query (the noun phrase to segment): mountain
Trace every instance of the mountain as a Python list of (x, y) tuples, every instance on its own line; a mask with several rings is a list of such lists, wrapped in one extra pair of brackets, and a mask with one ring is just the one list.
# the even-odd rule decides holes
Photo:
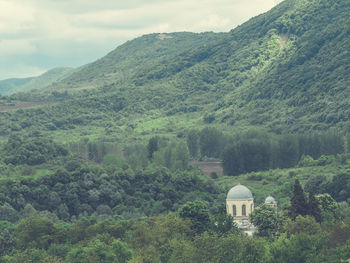
[(27, 92), (36, 89), (41, 89), (46, 87), (56, 82), (58, 82), (69, 76), (71, 74), (77, 70), (67, 67), (61, 67), (59, 68), (55, 68), (48, 71), (37, 77), (26, 78), (20, 79), (9, 79), (0, 81), (0, 94), (7, 95), (13, 94), (19, 92)]
[(127, 42), (114, 50), (102, 58), (90, 64), (83, 66), (82, 69), (58, 83), (54, 83), (50, 88), (55, 90), (66, 89), (84, 89), (100, 87), (110, 84), (122, 82), (132, 78), (140, 69), (152, 67), (156, 64), (162, 64), (168, 58), (173, 58), (184, 52), (197, 48), (204, 45), (214, 39), (216, 39), (222, 35), (210, 32), (197, 34), (188, 32), (180, 32), (176, 33), (171, 33), (167, 34), (163, 33), (146, 35)]
[[(19, 133), (37, 129), (62, 138), (62, 134), (76, 135), (75, 139), (84, 136), (111, 138), (123, 141), (126, 137), (133, 140), (154, 134), (180, 134), (186, 129), (212, 125), (232, 130), (253, 127), (260, 127), (277, 133), (325, 130), (335, 127), (343, 131), (348, 131), (350, 126), (349, 86), (350, 82), (350, 17), (350, 2), (346, 0), (285, 0), (267, 13), (257, 16), (227, 33), (207, 33), (199, 34), (187, 33), (151, 34), (127, 42), (99, 60), (85, 66), (79, 71), (41, 91), (55, 98), (56, 91), (66, 92), (65, 101), (52, 106), (30, 110), (7, 113), (13, 115), (17, 123), (12, 123)], [(11, 127), (8, 116), (0, 118), (3, 127)], [(33, 119), (30, 124), (16, 125), (23, 118)], [(0, 133), (6, 135), (10, 131), (3, 129)], [(31, 98), (34, 93), (24, 95)]]
[(0, 94), (7, 95), (7, 94), (11, 94), (14, 89), (25, 84), (34, 78), (31, 77), (29, 78), (14, 78), (2, 80), (0, 82)]
[(59, 68), (55, 68), (48, 71), (38, 77), (34, 78), (20, 87), (19, 87), (14, 91), (17, 92), (24, 92), (29, 91), (35, 89), (41, 89), (53, 84), (54, 83), (59, 82), (70, 76), (73, 73), (77, 71), (76, 69), (68, 67), (61, 67)]

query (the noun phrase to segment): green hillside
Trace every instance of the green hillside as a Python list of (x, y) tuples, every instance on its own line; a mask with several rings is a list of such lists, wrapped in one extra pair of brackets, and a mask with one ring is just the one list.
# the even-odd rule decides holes
[[(350, 7), (349, 1), (301, 0), (291, 0), (283, 2), (268, 12), (252, 19), (228, 33), (216, 34), (212, 33), (196, 34), (189, 33), (159, 34), (147, 35), (128, 42), (98, 61), (85, 66), (79, 71), (51, 87), (52, 93), (46, 89), (46, 96), (35, 93), (12, 97), (19, 99), (41, 99), (49, 96), (51, 100), (67, 100), (62, 103), (40, 109), (42, 117), (38, 118), (38, 109), (6, 113), (0, 116), (3, 129), (0, 134), (5, 135), (14, 130), (20, 132), (37, 129), (58, 138), (75, 140), (82, 136), (97, 138), (108, 137), (123, 141), (147, 138), (153, 134), (176, 134), (192, 127), (200, 128), (210, 124), (228, 130), (255, 127), (260, 127), (276, 133), (321, 130), (336, 127), (346, 132), (350, 123), (348, 92), (350, 57), (348, 53), (350, 43), (348, 14)], [(28, 125), (18, 125), (18, 119), (32, 119)], [(8, 115), (15, 116), (16, 121), (12, 122)], [(90, 89), (98, 86), (102, 88)]]
[(41, 89), (46, 87), (56, 82), (58, 82), (64, 79), (77, 70), (67, 67), (61, 67), (59, 68), (55, 68), (48, 71), (37, 77), (26, 78), (20, 79), (11, 79), (0, 81), (0, 95), (8, 95), (20, 92), (27, 92), (36, 89)]
[(162, 64), (170, 58), (172, 60), (182, 53), (205, 45), (212, 40), (218, 38), (223, 34), (207, 33), (202, 33), (198, 34), (187, 32), (178, 32), (180, 33), (158, 34), (152, 34), (143, 36), (127, 42), (117, 48), (102, 58), (90, 64), (86, 65), (80, 70), (59, 83), (54, 84), (49, 88), (55, 90), (64, 89), (83, 89), (100, 87), (114, 83), (122, 83), (133, 78), (137, 72), (145, 68), (150, 68), (155, 65)]
[(73, 72), (77, 71), (76, 69), (68, 67), (62, 67), (58, 68), (54, 68), (35, 78), (21, 86), (16, 88), (13, 93), (20, 92), (26, 92), (35, 89), (41, 89), (46, 87), (54, 83), (59, 82), (70, 76)]
[(9, 79), (1, 80), (0, 83), (0, 94), (7, 95), (7, 94), (11, 94), (14, 89), (25, 84), (34, 78), (12, 78), (14, 79)]
[[(76, 69), (57, 69), (30, 80), (9, 80), (12, 91), (20, 87), (22, 92), (0, 97), (0, 262), (54, 262), (58, 263), (105, 262), (199, 263), (206, 262), (259, 262), (263, 263), (296, 262), (317, 263), (350, 262), (350, 35), (350, 0), (285, 0), (270, 11), (254, 18), (227, 33), (189, 33), (149, 34), (127, 42), (97, 61)], [(250, 188), (238, 194), (233, 203), (225, 203), (229, 189), (240, 183)], [(242, 229), (233, 221), (248, 216), (253, 228), (244, 222)], [(276, 199), (278, 207), (270, 207), (265, 200), (268, 195)], [(242, 232), (245, 227), (254, 232), (252, 238)], [(255, 201), (248, 211), (244, 200)], [(233, 216), (227, 214), (230, 205)]]

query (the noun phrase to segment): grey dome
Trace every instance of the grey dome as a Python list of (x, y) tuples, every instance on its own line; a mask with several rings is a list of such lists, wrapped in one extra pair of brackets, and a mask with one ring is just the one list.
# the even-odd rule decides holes
[(253, 200), (253, 196), (250, 190), (246, 187), (243, 185), (239, 184), (230, 189), (227, 195), (227, 200)]
[(268, 196), (265, 200), (265, 203), (274, 203), (275, 201), (275, 200), (272, 196)]

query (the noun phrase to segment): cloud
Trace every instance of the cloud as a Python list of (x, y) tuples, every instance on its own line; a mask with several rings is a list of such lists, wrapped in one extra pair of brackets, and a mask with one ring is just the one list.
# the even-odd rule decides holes
[[(279, 0), (146, 0), (132, 0), (124, 1), (106, 0), (102, 1), (92, 0), (0, 0), (0, 55), (9, 59), (13, 56), (32, 53), (33, 59), (27, 61), (28, 67), (49, 68), (55, 59), (61, 63), (67, 60), (67, 66), (78, 66), (96, 59), (105, 54), (124, 42), (131, 39), (144, 34), (158, 32), (191, 31), (195, 32), (212, 31), (219, 32), (228, 31), (247, 20), (253, 16), (266, 11), (273, 7)], [(34, 53), (40, 62), (40, 66), (34, 58)], [(12, 65), (8, 65), (15, 71), (20, 72)]]
[(29, 41), (31, 40), (21, 39), (6, 39), (4, 40), (0, 40), (0, 56), (18, 55), (23, 54), (33, 53), (36, 51), (36, 47)]

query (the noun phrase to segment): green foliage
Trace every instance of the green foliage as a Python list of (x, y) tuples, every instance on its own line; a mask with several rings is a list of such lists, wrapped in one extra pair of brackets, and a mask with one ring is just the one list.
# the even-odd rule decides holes
[(56, 68), (52, 69), (37, 77), (28, 78), (20, 79), (12, 79), (4, 80), (0, 81), (0, 94), (4, 94), (8, 95), (13, 94), (19, 92), (27, 92), (34, 89), (41, 89), (46, 87), (67, 77), (74, 72), (74, 69), (66, 67), (67, 68)]
[[(238, 175), (244, 173), (256, 171), (262, 171), (277, 168), (287, 168), (296, 166), (297, 164), (302, 167), (311, 166), (327, 165), (335, 162), (335, 157), (326, 154), (343, 154), (345, 143), (341, 134), (333, 133), (330, 135), (327, 133), (318, 133), (306, 135), (302, 134), (290, 134), (276, 135), (256, 130), (250, 130), (244, 133), (241, 133), (232, 138), (233, 143), (228, 145), (223, 151), (222, 156), (224, 173), (228, 175)], [(335, 151), (332, 145), (326, 142), (331, 139), (338, 140), (340, 143), (339, 152)], [(326, 145), (313, 150), (316, 139), (318, 143)], [(315, 160), (309, 154), (319, 159)]]
[[(0, 191), (3, 195), (0, 200), (3, 204), (0, 208), (0, 214), (3, 220), (17, 221), (19, 215), (18, 211), (23, 210), (23, 214), (35, 214), (35, 210), (42, 211), (46, 210), (56, 215), (61, 219), (68, 220), (73, 216), (94, 214), (101, 218), (105, 216), (118, 215), (128, 218), (135, 216), (162, 214), (167, 211), (175, 211), (183, 204), (196, 198), (211, 200), (215, 203), (214, 198), (219, 192), (218, 188), (211, 179), (199, 177), (190, 171), (183, 171), (171, 172), (163, 167), (155, 168), (150, 167), (145, 170), (132, 171), (127, 165), (122, 167), (113, 164), (105, 167), (98, 166), (92, 167), (85, 167), (69, 172), (62, 169), (57, 170), (54, 174), (41, 177), (36, 180), (24, 179), (18, 182), (8, 181), (0, 185)], [(30, 207), (26, 204), (31, 204), (34, 211)]]
[(179, 210), (179, 214), (181, 218), (188, 219), (191, 221), (193, 230), (197, 233), (201, 233), (209, 229), (210, 222), (209, 213), (208, 209), (206, 204), (200, 201), (194, 201), (196, 202), (191, 202), (187, 203)]
[(15, 247), (16, 242), (12, 232), (5, 228), (1, 228), (0, 231), (0, 257), (1, 257), (7, 254), (11, 254)]
[(9, 137), (8, 142), (4, 145), (3, 150), (6, 157), (2, 160), (8, 164), (19, 165), (23, 164), (34, 165), (41, 164), (59, 157), (66, 156), (68, 155), (68, 151), (62, 146), (56, 143), (51, 140), (43, 138), (39, 138), (23, 139), (17, 136)]
[[(205, 33), (201, 34), (181, 33), (147, 35), (124, 44), (97, 62), (88, 65), (48, 89), (0, 98), (1, 173), (0, 194), (0, 219), (15, 222), (22, 217), (13, 233), (10, 226), (0, 233), (0, 242), (3, 262), (114, 262), (274, 262), (341, 262), (349, 259), (349, 222), (346, 218), (346, 204), (350, 198), (348, 165), (350, 110), (348, 97), (349, 31), (349, 1), (303, 0), (286, 0), (271, 10), (224, 34)], [(268, 191), (277, 196), (283, 210), (292, 195), (291, 210), (294, 221), (286, 219), (285, 230), (277, 240), (255, 237), (251, 238), (235, 233), (231, 218), (222, 211), (211, 218), (209, 212), (224, 200), (225, 192), (210, 179), (201, 177), (188, 167), (189, 155), (193, 158), (222, 158), (225, 172), (250, 183), (258, 202), (262, 202)], [(261, 234), (270, 236), (276, 234), (271, 211), (266, 211), (267, 217), (252, 216), (263, 226)], [(330, 196), (309, 197), (308, 203), (298, 180), (291, 191), (294, 179), (299, 179), (317, 193), (329, 193), (337, 201), (342, 201), (342, 212)], [(311, 212), (318, 218), (317, 199), (322, 213), (322, 227), (311, 217), (299, 217)], [(181, 218), (171, 215), (154, 218), (143, 217), (179, 210)], [(231, 178), (220, 176), (216, 180), (226, 187), (233, 183)], [(57, 141), (68, 143), (66, 148), (86, 159), (74, 158)], [(73, 222), (63, 226), (47, 220)], [(113, 221), (113, 217), (137, 220)], [(251, 127), (258, 127), (271, 133), (262, 132)], [(14, 238), (18, 247), (13, 250)]]
[(148, 164), (148, 152), (146, 147), (142, 144), (137, 144), (135, 145), (131, 145), (124, 148), (124, 155), (127, 161), (130, 165), (131, 167), (136, 168), (146, 168)]
[(321, 222), (321, 212), (320, 205), (313, 192), (311, 188), (309, 191), (308, 206), (309, 204), (308, 210), (308, 214), (314, 217), (317, 222)]
[(2, 95), (11, 94), (16, 87), (23, 85), (31, 80), (33, 78), (16, 78), (12, 79), (0, 80), (0, 94)]
[(224, 141), (224, 136), (222, 132), (215, 128), (211, 128), (207, 127), (209, 128), (204, 128), (200, 133), (199, 135), (200, 151), (202, 157), (213, 157), (217, 158), (220, 157), (221, 152), (225, 142)]
[(157, 137), (154, 137), (150, 138), (147, 146), (148, 154), (148, 158), (151, 159), (153, 158), (153, 153), (157, 151), (159, 146), (158, 147), (159, 142), (159, 138)]
[(168, 168), (168, 169), (176, 171), (177, 170), (186, 170), (188, 167), (189, 157), (189, 153), (187, 147), (184, 143), (171, 143), (164, 147), (159, 150), (160, 151), (155, 152), (153, 157), (154, 159), (154, 163)]
[(269, 142), (263, 141), (259, 141), (247, 139), (240, 141), (236, 144), (226, 149), (223, 154), (223, 163), (224, 173), (231, 175), (237, 175), (239, 174), (253, 171), (266, 170), (269, 168), (270, 158), (269, 154), (270, 150)]
[[(323, 141), (310, 144), (279, 144), (286, 156), (291, 152), (290, 161), (285, 160), (283, 167), (288, 167), (296, 161), (296, 151), (317, 158), (312, 152), (330, 155), (344, 151), (342, 140), (337, 134), (337, 130), (347, 131), (349, 124), (349, 108), (346, 91), (349, 80), (346, 66), (350, 60), (346, 52), (349, 48), (348, 19), (349, 3), (345, 0), (327, 3), (323, 1), (300, 1), (290, 0), (255, 18), (227, 33), (205, 33), (201, 34), (185, 33), (174, 33), (166, 35), (152, 34), (127, 42), (103, 58), (80, 69), (61, 82), (44, 91), (19, 94), (0, 100), (12, 104), (25, 100), (63, 101), (55, 104), (2, 112), (0, 116), (0, 135), (5, 137), (14, 132), (24, 134), (40, 131), (63, 140), (78, 141), (81, 137), (108, 138), (121, 142), (143, 140), (159, 134), (177, 134), (185, 129), (197, 129), (206, 125), (203, 118), (218, 129), (239, 130), (258, 126), (279, 134), (299, 132), (329, 131)], [(201, 155), (218, 155), (214, 152), (205, 152)], [(311, 141), (313, 136), (305, 136)], [(69, 95), (63, 95), (68, 89)]]
[(284, 228), (285, 232), (288, 236), (304, 233), (310, 235), (314, 235), (319, 234), (322, 232), (320, 224), (316, 221), (314, 217), (310, 216), (306, 216), (304, 217), (300, 215), (298, 215), (295, 219), (294, 221), (287, 219), (284, 224)]
[[(4, 256), (2, 259), (4, 263), (21, 263), (40, 262), (48, 262), (44, 260), (47, 258), (47, 254), (45, 250), (33, 248), (32, 249), (28, 249), (21, 251), (19, 251), (12, 256)], [(58, 261), (54, 259), (52, 262), (55, 263), (60, 263), (63, 262), (58, 260)]]
[(225, 235), (229, 233), (235, 232), (239, 232), (239, 230), (233, 220), (233, 217), (226, 212), (226, 204), (222, 204), (218, 207), (216, 215), (213, 217), (212, 221), (213, 231), (217, 233), (219, 235)]
[(21, 249), (33, 248), (46, 249), (52, 244), (50, 243), (60, 242), (62, 238), (66, 233), (65, 233), (64, 229), (61, 229), (46, 218), (34, 217), (30, 217), (23, 220), (18, 224), (16, 231), (17, 247)]
[(332, 181), (328, 186), (328, 191), (336, 201), (344, 201), (349, 199), (350, 197), (350, 173), (348, 172), (344, 172), (346, 173), (342, 173), (335, 176), (334, 177)]
[(283, 235), (275, 242), (271, 245), (270, 251), (271, 255), (271, 259), (269, 262), (273, 263), (282, 262), (294, 263), (303, 262), (324, 262), (324, 255), (321, 253), (325, 246), (325, 241), (324, 236), (320, 235), (311, 235), (300, 233), (301, 234), (291, 236), (289, 239)]
[(18, 219), (18, 214), (17, 214), (15, 209), (9, 204), (5, 202), (1, 207), (0, 205), (0, 220), (3, 221), (16, 222)]
[(279, 231), (281, 226), (280, 227), (281, 222), (279, 214), (278, 214), (276, 209), (268, 205), (264, 204), (254, 209), (254, 210), (250, 215), (250, 219), (253, 224), (257, 227), (258, 227), (258, 235), (261, 236), (268, 237), (272, 237), (276, 235)]
[(187, 146), (191, 157), (195, 159), (198, 157), (199, 153), (199, 132), (196, 130), (191, 130), (188, 132), (187, 139)]
[(66, 258), (68, 262), (75, 263), (86, 263), (84, 262), (93, 263), (97, 262), (100, 263), (112, 263), (116, 262), (121, 263), (126, 263), (132, 256), (132, 251), (128, 248), (126, 244), (118, 240), (114, 240), (111, 244), (106, 243), (97, 238), (91, 241), (90, 241), (88, 245), (84, 246), (77, 247), (73, 249), (67, 254)]
[(333, 218), (337, 218), (340, 216), (337, 214), (338, 210), (338, 205), (336, 201), (332, 198), (332, 196), (327, 193), (323, 194), (316, 195), (316, 198), (320, 206), (322, 217), (322, 221), (326, 221), (327, 217)]
[(306, 198), (304, 192), (300, 183), (298, 179), (296, 179), (294, 185), (293, 190), (293, 194), (291, 198), (291, 212), (290, 210), (291, 216), (292, 218), (296, 218), (299, 215), (304, 216), (308, 214), (308, 206)]
[[(31, 242), (32, 248), (17, 248), (12, 255), (7, 253), (0, 258), (1, 262), (52, 262), (56, 263), (67, 262), (190, 262), (198, 263), (203, 262), (220, 262), (224, 263), (235, 262), (239, 263), (248, 262), (260, 262), (264, 263), (277, 262), (340, 262), (349, 257), (348, 251), (350, 234), (350, 222), (347, 218), (344, 222), (334, 224), (322, 229), (312, 216), (304, 217), (298, 216), (295, 220), (285, 219), (285, 232), (273, 239), (263, 239), (256, 236), (250, 237), (243, 235), (239, 231), (228, 231), (224, 233), (209, 232), (197, 233), (191, 230), (192, 223), (188, 219), (184, 220), (174, 214), (170, 214), (139, 220), (118, 221), (112, 220), (97, 222), (91, 218), (78, 220), (71, 224), (65, 225), (66, 230), (62, 236), (62, 230), (56, 225), (56, 229), (49, 235), (60, 236), (60, 239), (52, 239), (51, 245), (46, 249), (39, 249), (42, 243)], [(44, 233), (47, 228), (47, 224), (42, 224), (43, 229), (35, 223), (38, 233)], [(23, 227), (22, 222), (17, 227)]]

